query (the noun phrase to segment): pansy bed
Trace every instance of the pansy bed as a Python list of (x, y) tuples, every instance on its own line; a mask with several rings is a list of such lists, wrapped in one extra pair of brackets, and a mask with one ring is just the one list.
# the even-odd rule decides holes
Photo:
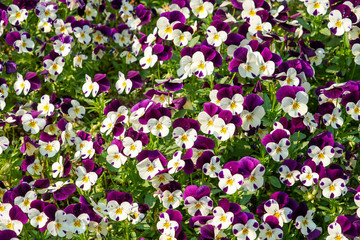
[(355, 0), (103, 0), (2, 0), (0, 7), (0, 240), (27, 239), (88, 239), (233, 240), (318, 239), (333, 240), (360, 239), (360, 166), (357, 162), (360, 142), (360, 0)]

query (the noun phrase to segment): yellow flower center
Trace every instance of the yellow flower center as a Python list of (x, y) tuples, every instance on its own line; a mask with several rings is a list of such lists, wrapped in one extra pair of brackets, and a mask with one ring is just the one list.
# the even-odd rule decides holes
[(174, 202), (174, 198), (171, 194), (168, 198), (168, 202)]
[(24, 200), (24, 205), (27, 206), (31, 205), (30, 204), (30, 201), (27, 199)]
[(200, 5), (196, 10), (198, 11), (196, 12), (201, 12), (201, 13), (205, 11), (205, 9), (203, 5)]
[(83, 182), (87, 183), (89, 180), (87, 176), (84, 176), (82, 180)]
[(334, 185), (330, 185), (329, 187), (329, 191), (335, 191), (335, 186)]
[(183, 134), (181, 137), (181, 141), (185, 142), (188, 141), (188, 138), (186, 134)]
[(279, 219), (280, 215), (280, 213), (278, 212), (276, 212), (272, 215), (275, 217)]
[(293, 109), (296, 110), (294, 109), (299, 109), (300, 107), (300, 105), (296, 102), (295, 101), (292, 105)]
[(81, 225), (81, 224), (80, 220), (76, 220), (74, 223), (74, 227), (80, 227)]
[(205, 68), (205, 64), (204, 63), (200, 63), (198, 66), (198, 68), (203, 69)]
[(165, 33), (170, 34), (171, 34), (173, 30), (171, 26), (169, 26), (165, 29)]
[(16, 18), (21, 18), (21, 16), (22, 16), (20, 12), (17, 12), (16, 14)]
[(35, 121), (31, 121), (29, 124), (29, 125), (31, 128), (35, 128), (36, 124), (36, 122)]
[(52, 152), (53, 150), (53, 148), (51, 144), (48, 144), (45, 148), (46, 151)]
[(338, 21), (334, 24), (339, 28), (342, 26), (342, 22), (340, 21)]
[(231, 178), (227, 180), (226, 183), (228, 185), (232, 186), (234, 182), (232, 178)]
[(313, 7), (316, 9), (318, 9), (320, 6), (320, 4), (316, 2)]
[(123, 212), (122, 207), (121, 209), (120, 207), (116, 209), (116, 214), (122, 214), (122, 210)]
[(268, 237), (272, 237), (273, 234), (271, 230), (268, 230), (265, 235)]

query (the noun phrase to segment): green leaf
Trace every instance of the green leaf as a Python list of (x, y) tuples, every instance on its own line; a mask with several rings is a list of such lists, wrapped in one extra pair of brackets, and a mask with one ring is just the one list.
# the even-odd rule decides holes
[(247, 195), (243, 195), (240, 201), (240, 205), (244, 205), (249, 202), (253, 194), (249, 194)]
[(306, 29), (310, 31), (311, 31), (311, 26), (306, 22), (302, 19), (301, 18), (297, 18), (297, 21)]
[(151, 209), (155, 204), (156, 200), (157, 199), (152, 196), (153, 195), (148, 194), (145, 196), (145, 202)]
[(197, 43), (200, 38), (200, 36), (198, 36), (194, 38), (189, 42), (188, 46), (190, 47), (194, 47)]
[(334, 66), (329, 66), (326, 70), (327, 73), (338, 73), (336, 72), (340, 71), (340, 66), (332, 65)]
[(272, 106), (271, 101), (269, 97), (265, 92), (263, 95), (264, 104), (263, 104), (265, 112), (268, 110), (271, 110)]
[(324, 35), (327, 36), (331, 36), (331, 33), (329, 29), (328, 28), (324, 28), (319, 31), (319, 32)]
[(281, 188), (281, 184), (278, 178), (274, 176), (269, 176), (269, 180), (270, 184), (277, 188)]
[(173, 118), (175, 119), (182, 118), (184, 117), (187, 111), (186, 109), (183, 109), (179, 110), (179, 111), (175, 113)]

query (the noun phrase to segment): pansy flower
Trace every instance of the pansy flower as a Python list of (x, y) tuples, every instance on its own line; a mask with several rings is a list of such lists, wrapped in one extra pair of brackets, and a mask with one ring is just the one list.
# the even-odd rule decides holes
[(71, 52), (71, 43), (73, 42), (73, 38), (69, 35), (68, 36), (64, 36), (56, 38), (52, 38), (54, 39), (53, 45), (54, 47), (54, 51), (61, 56), (65, 57), (66, 56)]
[(86, 74), (85, 77), (86, 82), (84, 84), (82, 87), (82, 90), (85, 95), (85, 97), (89, 97), (92, 92), (92, 94), (93, 97), (97, 97), (96, 96), (99, 91), (101, 92), (105, 92), (109, 90), (110, 88), (110, 83), (108, 79), (106, 78), (106, 74), (102, 74), (98, 73), (100, 74), (95, 74), (93, 82), (91, 78), (91, 77)]
[(108, 148), (107, 151), (108, 155), (106, 157), (106, 161), (113, 166), (113, 167), (118, 168), (125, 164), (127, 157), (122, 154), (123, 147), (122, 142), (116, 139), (114, 139), (111, 144)]
[(333, 147), (334, 143), (333, 136), (330, 132), (325, 132), (318, 135), (311, 139), (309, 143), (308, 155), (317, 165), (321, 162), (322, 163), (324, 167), (328, 166), (331, 162), (335, 154), (335, 151)]
[(322, 190), (322, 195), (327, 198), (337, 198), (347, 193), (346, 181), (344, 179), (344, 173), (340, 166), (336, 165), (332, 165), (335, 167), (333, 168), (327, 168), (321, 173), (319, 177), (320, 177), (319, 185)]
[(74, 32), (75, 37), (76, 37), (81, 44), (89, 44), (91, 41), (92, 40), (90, 34), (93, 30), (91, 29), (89, 25), (90, 25), (89, 22), (83, 21), (76, 21), (72, 23), (71, 26)]
[(347, 32), (351, 30), (352, 24), (351, 20), (349, 18), (345, 17), (344, 18), (342, 14), (339, 10), (335, 9), (329, 13), (329, 18), (328, 27), (336, 36), (340, 36), (344, 34), (344, 32)]
[(151, 46), (148, 46), (144, 51), (144, 57), (139, 60), (139, 62), (141, 66), (143, 69), (147, 69), (154, 66), (155, 64), (158, 60), (158, 56), (155, 54), (153, 54), (153, 50)]
[(56, 19), (57, 16), (56, 13), (58, 9), (58, 7), (56, 4), (52, 4), (40, 3), (39, 5), (38, 3), (35, 9), (35, 13), (42, 22), (51, 22)]
[(210, 212), (210, 211), (213, 207), (213, 202), (210, 197), (210, 189), (209, 187), (205, 185), (198, 187), (195, 185), (190, 185), (185, 188), (184, 193), (184, 202), (185, 206), (188, 210), (188, 213), (192, 216), (196, 216), (200, 215), (203, 216), (207, 216)]
[(21, 121), (24, 129), (26, 132), (31, 132), (31, 134), (36, 134), (45, 127), (46, 123), (46, 120), (42, 118), (38, 117), (38, 116), (40, 112), (33, 112), (30, 114), (26, 113), (21, 117)]
[(43, 169), (43, 168), (39, 159), (35, 159), (33, 163), (29, 164), (27, 168), (27, 171), (32, 175), (37, 174), (35, 175), (40, 175)]
[(323, 117), (324, 124), (327, 126), (330, 126), (336, 129), (340, 128), (343, 124), (343, 119), (341, 116), (341, 110), (338, 108), (334, 108), (331, 114), (329, 113), (325, 114)]
[(18, 73), (17, 74), (17, 80), (14, 84), (14, 89), (16, 93), (16, 95), (20, 95), (23, 91), (24, 95), (27, 95), (30, 89), (31, 84), (30, 83), (28, 80), (24, 80), (22, 75)]
[(258, 215), (262, 217), (263, 221), (267, 221), (266, 220), (269, 216), (274, 217), (278, 220), (278, 224), (282, 227), (284, 223), (287, 223), (291, 221), (293, 212), (298, 206), (296, 202), (292, 199), (284, 192), (276, 192), (270, 196), (270, 199), (262, 203), (257, 209), (257, 211)]
[(307, 104), (309, 98), (303, 87), (299, 87), (283, 86), (277, 91), (276, 95), (277, 101), (281, 103), (284, 112), (288, 113), (289, 115), (290, 116), (294, 118), (302, 116), (306, 114), (308, 110)]
[[(330, 224), (327, 229), (328, 231), (329, 236), (325, 239), (328, 240), (345, 240), (349, 239), (346, 237), (353, 237), (351, 233), (352, 231), (353, 233), (352, 229), (351, 231), (352, 225), (350, 221), (346, 216), (342, 215), (341, 215), (337, 217), (335, 221)], [(349, 232), (348, 234), (346, 233)]]
[(145, 146), (148, 142), (149, 141), (146, 134), (140, 133), (137, 132), (132, 129), (130, 129), (126, 132), (130, 135), (124, 138), (122, 142), (124, 147), (123, 151), (124, 155), (129, 157), (131, 158), (135, 158), (141, 151), (144, 144)]
[(239, 164), (236, 162), (229, 162), (224, 165), (223, 170), (220, 171), (218, 175), (219, 181), (218, 185), (221, 190), (228, 194), (232, 194), (236, 192), (239, 188), (240, 189), (244, 179), (242, 175), (233, 171), (235, 170), (232, 166), (234, 163)]
[(64, 64), (65, 66), (65, 61), (63, 57), (59, 56), (54, 59), (55, 60), (49, 59), (45, 59), (43, 62), (44, 68), (52, 75), (59, 75), (63, 70)]
[(27, 53), (31, 52), (34, 48), (35, 44), (31, 39), (31, 38), (30, 34), (26, 32), (20, 33), (16, 31), (9, 33), (6, 37), (6, 43), (13, 46), (19, 54), (23, 53)]
[(260, 240), (273, 240), (282, 239), (283, 237), (283, 229), (279, 226), (279, 222), (277, 218), (273, 216), (268, 216), (262, 224), (260, 224), (259, 228), (260, 232), (258, 238)]
[[(70, 184), (70, 179), (64, 182), (60, 181), (58, 181), (54, 184), (48, 187), (48, 191), (49, 193), (53, 193), (54, 199), (61, 201), (65, 200), (72, 194), (76, 191), (76, 185), (74, 184)], [(68, 172), (70, 172), (69, 169)]]
[(165, 212), (161, 213), (159, 217), (159, 221), (157, 223), (157, 228), (160, 233), (164, 235), (175, 236), (177, 232), (181, 231), (181, 226), (182, 216), (180, 212), (178, 211), (169, 209)]
[(255, 94), (250, 94), (245, 97), (245, 99), (243, 105), (244, 109), (240, 114), (240, 116), (242, 120), (242, 126), (241, 124), (242, 129), (246, 131), (256, 127), (260, 126), (262, 118), (264, 117), (265, 113), (264, 109), (262, 106), (263, 102), (264, 103), (263, 99), (259, 96)]
[(219, 173), (222, 169), (220, 165), (220, 158), (218, 156), (214, 156), (210, 158), (210, 163), (205, 163), (202, 168), (203, 171), (205, 175), (210, 176), (212, 178), (217, 178), (217, 177)]
[[(192, 28), (189, 26), (182, 23), (176, 23), (173, 28), (173, 33), (172, 33), (174, 45), (176, 46), (183, 47), (185, 46), (191, 41), (193, 32), (194, 32)], [(185, 9), (187, 9), (186, 7)]]
[(173, 122), (173, 138), (175, 139), (175, 143), (180, 147), (187, 149), (192, 147), (197, 137), (197, 132), (200, 128), (199, 124), (195, 120), (191, 119), (179, 118)]
[(37, 194), (29, 189), (31, 187), (27, 184), (25, 183), (21, 183), (17, 188), (19, 190), (20, 190), (18, 194), (21, 194), (21, 195), (16, 196), (17, 194), (14, 194), (14, 204), (20, 208), (23, 212), (28, 213), (30, 209), (30, 206), (31, 202), (37, 199)]
[(298, 181), (301, 175), (300, 171), (299, 171), (302, 166), (301, 164), (296, 161), (292, 159), (287, 159), (283, 161), (281, 166), (279, 169), (280, 177), (279, 177), (281, 182), (286, 185), (290, 186), (294, 185), (296, 181)]
[(86, 109), (76, 100), (70, 100), (70, 105), (68, 109), (67, 108), (67, 112), (71, 118), (76, 119), (74, 118), (78, 118), (80, 119), (84, 117)]
[(316, 225), (313, 220), (313, 219), (315, 212), (312, 210), (308, 210), (308, 208), (305, 202), (301, 202), (299, 205), (299, 206), (294, 213), (293, 217), (295, 220), (295, 227), (298, 229), (300, 229), (301, 233), (306, 236), (308, 235), (316, 229)]
[(232, 230), (233, 234), (239, 239), (244, 240), (252, 240), (256, 239), (257, 235), (256, 231), (259, 227), (259, 223), (254, 219), (254, 215), (252, 213), (246, 212), (242, 212), (236, 217), (235, 218), (233, 224), (234, 224)]
[(231, 211), (225, 212), (224, 209), (220, 206), (213, 208), (213, 213), (214, 217), (211, 222), (216, 228), (221, 229), (227, 229), (232, 223), (234, 218), (234, 214)]
[(38, 228), (43, 228), (46, 224), (48, 220), (48, 218), (44, 211), (45, 203), (40, 200), (33, 200), (31, 204), (31, 208), (28, 213), (28, 216), (30, 220), (30, 223), (33, 227)]
[(198, 120), (201, 126), (200, 127), (200, 128), (203, 133), (209, 134), (213, 134), (215, 130), (214, 122), (217, 117), (218, 117), (219, 107), (217, 106), (213, 103), (204, 103), (204, 111), (200, 112), (198, 116)]
[(49, 95), (43, 95), (40, 100), (40, 102), (37, 107), (37, 110), (41, 112), (39, 116), (50, 116), (54, 113), (54, 109), (55, 109), (54, 105), (49, 102), (51, 101)]
[(211, 1), (195, 0), (191, 0), (190, 3), (190, 7), (192, 11), (195, 16), (201, 19), (206, 18), (210, 13), (211, 15), (214, 9), (213, 3)]
[(2, 218), (2, 220), (0, 224), (1, 229), (4, 230), (8, 229), (11, 230), (17, 234), (15, 235), (19, 235), (24, 227), (22, 226), (28, 222), (28, 216), (21, 210), (19, 206), (15, 205), (10, 209), (9, 214)]
[(220, 20), (216, 20), (211, 23), (211, 24), (207, 29), (207, 43), (211, 45), (211, 46), (218, 47), (224, 42), (225, 42), (228, 36), (228, 34), (230, 31), (230, 26), (226, 23)]
[(257, 159), (250, 157), (247, 156), (240, 159), (236, 165), (233, 165), (237, 170), (243, 177), (244, 178), (244, 182), (242, 186), (245, 191), (255, 191), (259, 189), (263, 185), (264, 181), (263, 175), (265, 174), (265, 168)]
[(307, 8), (307, 12), (311, 15), (315, 16), (319, 15), (323, 15), (326, 14), (327, 10), (328, 9), (330, 5), (329, 0), (305, 0), (304, 3)]
[(41, 133), (39, 142), (40, 148), (40, 153), (44, 156), (52, 158), (60, 149), (60, 143), (57, 139), (56, 141), (56, 135), (50, 135), (44, 132), (42, 133)]
[(275, 129), (269, 134), (264, 137), (261, 142), (266, 148), (266, 150), (271, 157), (276, 161), (280, 161), (286, 158), (289, 154), (288, 149), (290, 146), (290, 142), (289, 140), (290, 134), (286, 131), (282, 129)]
[(24, 21), (27, 19), (28, 15), (28, 11), (25, 9), (20, 9), (17, 5), (11, 4), (10, 4), (7, 10), (8, 19), (10, 23), (10, 24), (15, 25), (19, 25)]
[(145, 180), (149, 180), (156, 176), (159, 173), (164, 170), (164, 166), (168, 165), (167, 164), (167, 161), (165, 157), (157, 150), (152, 151), (150, 150), (144, 150), (137, 156), (137, 160), (140, 162), (136, 165), (136, 167), (139, 172), (140, 177)]
[(173, 174), (180, 171), (185, 165), (185, 161), (181, 159), (181, 155), (182, 155), (181, 151), (178, 151), (174, 153), (173, 157), (168, 163), (167, 168), (169, 169), (169, 173), (172, 174)]
[(71, 232), (75, 234), (81, 234), (85, 232), (90, 221), (90, 217), (88, 214), (88, 208), (85, 204), (79, 203), (67, 206), (64, 210), (66, 213), (66, 219), (67, 229)]
[(131, 194), (123, 192), (115, 191), (113, 191), (108, 194), (107, 199), (108, 204), (107, 205), (107, 210), (110, 218), (115, 221), (122, 221), (126, 219), (131, 210), (131, 205), (133, 201)]
[(25, 136), (23, 140), (23, 143), (21, 147), (20, 146), (20, 150), (24, 155), (26, 154), (28, 156), (34, 155), (34, 153), (37, 149), (39, 146), (36, 141), (37, 140), (31, 140), (29, 136)]
[(66, 213), (62, 210), (56, 210), (56, 208), (53, 210), (57, 211), (54, 213), (54, 217), (47, 225), (47, 229), (51, 234), (53, 236), (65, 237), (66, 233), (67, 226), (66, 217)]
[(88, 172), (86, 168), (82, 166), (80, 166), (76, 168), (76, 174), (78, 178), (77, 178), (76, 182), (76, 186), (77, 186), (83, 190), (86, 191), (90, 190), (91, 186), (93, 186), (96, 182), (98, 178), (98, 175), (94, 172), (90, 171)]
[(183, 194), (181, 190), (181, 186), (179, 182), (173, 181), (169, 182), (171, 183), (163, 184), (159, 186), (162, 192), (160, 196), (160, 199), (164, 207), (168, 209), (174, 209), (178, 207), (179, 207), (183, 197)]
[(234, 135), (236, 128), (242, 124), (241, 118), (237, 115), (232, 116), (234, 115), (228, 110), (224, 110), (219, 113), (218, 117), (214, 121), (214, 131), (213, 135), (217, 138), (222, 141), (226, 141)]
[(162, 13), (157, 21), (156, 25), (158, 29), (158, 34), (162, 39), (169, 40), (173, 40), (174, 38), (173, 34), (174, 30), (174, 25), (178, 23), (180, 23), (184, 24), (186, 20), (185, 16), (179, 11), (171, 11), (173, 12), (168, 12)]

